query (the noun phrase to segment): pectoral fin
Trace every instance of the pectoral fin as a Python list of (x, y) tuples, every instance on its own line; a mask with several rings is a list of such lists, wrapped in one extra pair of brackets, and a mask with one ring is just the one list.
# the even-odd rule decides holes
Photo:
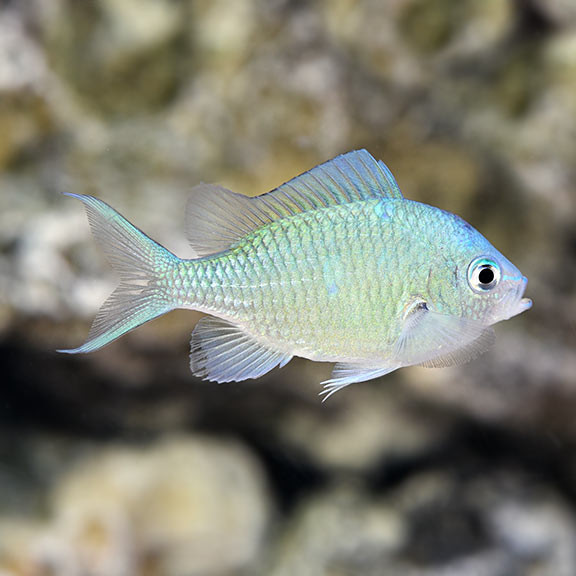
[(351, 363), (337, 363), (332, 373), (332, 378), (322, 383), (324, 388), (320, 395), (324, 397), (323, 402), (335, 393), (351, 384), (373, 379), (384, 375), (393, 371), (400, 366), (394, 365), (381, 366), (377, 367)]
[(419, 365), (430, 367), (442, 367), (466, 363), (485, 352), (494, 342), (495, 338), (493, 329), (475, 320), (461, 317), (446, 315), (429, 310), (425, 303), (418, 303), (407, 314), (404, 327), (396, 345), (394, 357), (402, 366)]

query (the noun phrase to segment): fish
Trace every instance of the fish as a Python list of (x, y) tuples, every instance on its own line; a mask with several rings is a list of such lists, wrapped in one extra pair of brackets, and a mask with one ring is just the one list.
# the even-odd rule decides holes
[(77, 348), (60, 351), (72, 354), (96, 351), (138, 326), (175, 309), (192, 309), (206, 313), (191, 333), (189, 368), (196, 377), (220, 383), (259, 378), (297, 356), (315, 361), (336, 363), (320, 394), (327, 398), (350, 384), (370, 380), (408, 366), (440, 367), (463, 364), (485, 352), (495, 341), (493, 325), (530, 309), (533, 301), (523, 297), (528, 279), (479, 232), (455, 214), (404, 197), (389, 168), (365, 150), (354, 150), (334, 158), (286, 182), (270, 192), (250, 198), (216, 185), (200, 184), (193, 188), (187, 211), (187, 234), (194, 256), (184, 260), (157, 243), (103, 201), (92, 196), (67, 193), (84, 204), (93, 234), (119, 275), (120, 284), (97, 313), (85, 343)]

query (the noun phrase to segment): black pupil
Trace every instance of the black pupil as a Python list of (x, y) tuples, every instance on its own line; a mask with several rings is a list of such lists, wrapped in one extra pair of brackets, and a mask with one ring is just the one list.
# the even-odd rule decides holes
[(481, 284), (487, 285), (493, 282), (494, 278), (494, 274), (493, 270), (489, 267), (484, 267), (479, 273), (478, 279)]

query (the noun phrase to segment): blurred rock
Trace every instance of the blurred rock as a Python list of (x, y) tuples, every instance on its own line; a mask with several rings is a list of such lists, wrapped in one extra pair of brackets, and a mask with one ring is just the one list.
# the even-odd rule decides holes
[(44, 527), (33, 524), (5, 522), (1, 527), (0, 567), (8, 570), (15, 566), (30, 569), (32, 574), (109, 575), (128, 575), (149, 573), (179, 576), (235, 574), (254, 564), (260, 554), (269, 520), (268, 498), (258, 465), (244, 448), (232, 442), (185, 437), (168, 440), (147, 448), (116, 447), (95, 452), (65, 472), (50, 496), (53, 519)]
[(514, 12), (512, 3), (490, 0), (481, 3), (473, 1), (434, 0), (430, 2), (415, 0), (406, 3), (406, 8), (401, 14), (399, 24), (410, 46), (417, 50), (425, 57), (447, 49), (451, 51), (457, 46), (460, 53), (487, 49), (501, 41), (512, 29)]
[(283, 440), (288, 446), (295, 447), (317, 464), (331, 471), (365, 473), (374, 469), (377, 465), (386, 466), (386, 462), (405, 461), (422, 457), (438, 448), (450, 429), (449, 422), (438, 415), (427, 413), (424, 407), (417, 406), (393, 378), (389, 377), (370, 386), (361, 386), (340, 392), (325, 403), (322, 411), (301, 409), (290, 414), (282, 421), (281, 431)]
[(369, 574), (371, 570), (386, 563), (389, 557), (398, 551), (405, 541), (406, 529), (404, 519), (385, 502), (370, 500), (362, 491), (350, 486), (342, 486), (313, 498), (303, 506), (286, 529), (286, 534), (275, 553), (275, 559), (265, 573), (270, 576), (280, 576), (296, 574), (300, 576), (314, 576), (345, 573), (350, 569), (354, 573)]
[(576, 526), (573, 519), (565, 515), (565, 503), (554, 494), (531, 479), (516, 472), (502, 471), (479, 478), (460, 480), (433, 475), (421, 477), (403, 487), (397, 495), (400, 506), (410, 519), (404, 556), (412, 559), (413, 566), (399, 574), (435, 575), (439, 574), (486, 575), (532, 574), (532, 566), (539, 566), (535, 574), (550, 575), (569, 575), (576, 569), (576, 555), (570, 543), (574, 537)]
[(40, 89), (46, 72), (43, 54), (26, 30), (22, 17), (16, 9), (0, 9), (0, 132), (3, 136), (0, 140), (0, 171), (24, 153), (38, 147), (52, 128), (52, 117), (51, 111)]
[(534, 4), (540, 11), (556, 25), (562, 27), (574, 26), (576, 23), (576, 5), (570, 0), (535, 0)]
[(545, 54), (546, 62), (549, 68), (549, 79), (552, 84), (550, 87), (553, 94), (559, 90), (558, 96), (562, 98), (561, 103), (573, 110), (576, 106), (574, 99), (569, 97), (574, 91), (576, 84), (576, 32), (572, 31), (568, 31), (554, 37), (549, 43), (546, 48)]
[(576, 554), (571, 543), (576, 533), (575, 519), (566, 513), (566, 504), (554, 494), (521, 474), (501, 472), (475, 479), (434, 473), (424, 474), (406, 483), (386, 496), (370, 497), (363, 491), (350, 486), (337, 488), (311, 500), (286, 528), (286, 533), (276, 554), (276, 562), (266, 574), (275, 575), (293, 574), (316, 576), (320, 574), (361, 574), (365, 576), (379, 576), (386, 565), (385, 574), (392, 576), (507, 576), (514, 574), (549, 576), (570, 576), (576, 568)]
[(68, 0), (59, 0), (50, 4), (36, 2), (37, 14), (36, 23), (40, 28), (50, 63), (78, 92), (87, 104), (107, 113), (132, 115), (153, 109), (169, 100), (179, 83), (183, 52), (179, 45), (186, 20), (183, 3), (164, 1), (126, 1), (108, 0), (97, 3), (79, 3)]

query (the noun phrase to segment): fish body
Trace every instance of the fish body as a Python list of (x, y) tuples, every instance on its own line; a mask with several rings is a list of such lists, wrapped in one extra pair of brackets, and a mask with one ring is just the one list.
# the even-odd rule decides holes
[(369, 379), (408, 365), (443, 366), (467, 361), (485, 350), (493, 342), (492, 324), (528, 309), (532, 302), (522, 297), (527, 282), (523, 275), (477, 231), (457, 216), (437, 208), (403, 198), (390, 171), (364, 151), (355, 151), (338, 157), (261, 196), (248, 198), (215, 186), (197, 186), (189, 205), (188, 220), (189, 239), (196, 252), (194, 259), (180, 259), (144, 235), (103, 202), (88, 196), (76, 196), (86, 204), (92, 227), (121, 276), (122, 283), (98, 315), (86, 345), (68, 352), (94, 351), (143, 322), (175, 308), (195, 309), (213, 315), (201, 320), (191, 336), (191, 369), (198, 376), (221, 382), (257, 377), (299, 355), (312, 360), (337, 362), (332, 379), (326, 382), (326, 396), (351, 383)]

